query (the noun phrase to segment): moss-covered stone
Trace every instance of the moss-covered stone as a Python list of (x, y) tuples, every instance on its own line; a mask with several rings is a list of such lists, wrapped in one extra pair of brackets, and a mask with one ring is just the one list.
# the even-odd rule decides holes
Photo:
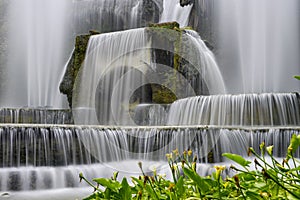
[[(152, 63), (157, 65), (155, 70), (148, 70), (146, 76), (151, 80), (159, 79), (160, 85), (156, 84), (151, 84), (151, 89), (147, 90), (151, 92), (151, 94), (147, 99), (147, 103), (169, 104), (180, 98), (184, 98), (187, 93), (186, 90), (187, 82), (190, 84), (197, 95), (208, 93), (207, 88), (198, 69), (190, 63), (190, 60), (187, 60), (188, 56), (195, 54), (192, 49), (187, 37), (183, 37), (187, 30), (180, 28), (178, 22), (167, 22), (169, 23), (151, 24), (146, 29), (147, 36), (152, 45), (151, 50)], [(67, 95), (70, 106), (72, 108), (72, 96), (77, 94), (72, 94), (76, 77), (78, 72), (79, 71), (84, 60), (88, 41), (92, 34), (99, 34), (92, 32), (88, 35), (81, 35), (76, 38), (75, 48), (71, 59), (68, 65), (63, 81), (60, 86), (61, 92)], [(191, 59), (197, 59), (196, 55)]]
[(75, 80), (85, 58), (85, 54), (87, 49), (88, 42), (90, 37), (93, 35), (99, 34), (99, 32), (95, 31), (90, 31), (90, 34), (77, 36), (75, 40), (75, 47), (73, 53), (69, 62), (63, 79), (60, 85), (60, 90), (62, 93), (67, 95), (68, 100), (70, 108), (72, 108), (72, 96)]
[(170, 104), (177, 100), (177, 98), (175, 94), (172, 91), (165, 87), (161, 85), (156, 84), (152, 84), (151, 86), (152, 90), (152, 101), (153, 103), (162, 104)]
[(173, 30), (178, 29), (179, 29), (179, 25), (178, 22), (175, 21), (173, 22), (157, 23), (150, 23), (149, 25), (150, 29), (151, 27), (154, 28), (164, 28)]
[(157, 88), (157, 86), (153, 86), (153, 99), (154, 103), (171, 103), (179, 97), (174, 94), (186, 94), (186, 87), (187, 81), (193, 88), (196, 95), (204, 95), (209, 93), (206, 85), (203, 80), (199, 70), (193, 63), (197, 63), (198, 58), (190, 43), (186, 35), (186, 29), (179, 28), (179, 24), (176, 22), (167, 22), (169, 23), (152, 24), (146, 29), (152, 43), (152, 56), (154, 60), (153, 63), (156, 63), (160, 66), (170, 66), (173, 70), (166, 70), (163, 68), (157, 67), (155, 73), (159, 75), (161, 79), (160, 82), (171, 90), (162, 90), (162, 88)]

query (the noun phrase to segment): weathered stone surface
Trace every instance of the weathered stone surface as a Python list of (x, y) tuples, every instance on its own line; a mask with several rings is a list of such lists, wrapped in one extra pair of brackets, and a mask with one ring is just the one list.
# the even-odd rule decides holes
[(151, 23), (150, 22), (149, 27), (159, 28), (163, 28), (175, 30), (176, 28), (179, 29), (179, 23), (175, 21), (173, 22), (157, 23)]
[(195, 3), (195, 1), (193, 0), (180, 0), (180, 4), (181, 6), (185, 6)]
[[(169, 104), (181, 97), (174, 95), (177, 94), (186, 94), (186, 84), (189, 83), (197, 95), (205, 95), (209, 93), (206, 85), (202, 79), (202, 75), (200, 74), (199, 69), (197, 69), (190, 63), (197, 63), (193, 60), (197, 56), (191, 47), (187, 38), (182, 36), (186, 33), (185, 29), (180, 29), (178, 22), (168, 22), (170, 23), (155, 24), (146, 29), (152, 42), (152, 56), (155, 60), (152, 62), (157, 64), (157, 65), (154, 77), (158, 75), (163, 86), (159, 85), (152, 85), (153, 97), (153, 103)], [(165, 65), (173, 68), (173, 71), (166, 71)], [(147, 76), (151, 77), (152, 73)]]
[[(152, 46), (151, 51), (152, 63), (156, 64), (156, 70), (148, 70), (146, 76), (151, 80), (159, 79), (159, 84), (151, 84), (143, 89), (147, 88), (147, 93), (151, 93), (147, 97), (140, 101), (140, 103), (146, 103), (168, 104), (173, 102), (179, 98), (184, 98), (184, 96), (179, 96), (175, 94), (186, 94), (186, 85), (188, 81), (197, 95), (204, 94), (208, 94), (207, 88), (201, 77), (202, 77), (198, 69), (196, 69), (184, 55), (193, 55), (192, 50), (183, 35), (187, 31), (179, 28), (179, 24), (176, 22), (167, 22), (169, 23), (151, 24), (146, 29), (147, 36), (151, 41)], [(72, 96), (77, 94), (73, 94), (73, 88), (77, 74), (84, 60), (87, 46), (91, 34), (97, 34), (97, 32), (86, 35), (81, 35), (76, 38), (75, 50), (69, 63), (63, 80), (60, 86), (61, 92), (67, 95), (70, 107), (72, 107)], [(137, 96), (139, 93), (135, 93)]]
[(68, 100), (70, 108), (72, 108), (72, 96), (74, 84), (79, 70), (81, 67), (84, 60), (87, 47), (89, 39), (92, 35), (99, 34), (99, 32), (95, 31), (90, 31), (90, 34), (77, 36), (75, 40), (75, 47), (71, 58), (67, 66), (67, 68), (63, 79), (61, 83), (59, 88), (62, 93), (67, 95)]
[(158, 6), (153, 0), (143, 0), (142, 11), (142, 18), (141, 27), (149, 26), (147, 25), (150, 23), (159, 21), (160, 12), (159, 7), (161, 7), (162, 6)]
[(208, 48), (213, 49), (215, 48), (210, 48), (216, 46), (215, 41), (216, 41), (216, 37), (215, 32), (213, 29), (215, 21), (214, 18), (213, 14), (214, 6), (214, 1), (208, 0), (196, 0), (198, 1), (190, 0), (180, 0), (183, 2), (188, 2), (183, 5), (187, 5), (191, 3), (193, 4), (192, 12), (191, 13), (189, 23), (188, 25), (190, 26), (199, 33), (202, 39), (207, 41), (210, 45), (211, 47)]

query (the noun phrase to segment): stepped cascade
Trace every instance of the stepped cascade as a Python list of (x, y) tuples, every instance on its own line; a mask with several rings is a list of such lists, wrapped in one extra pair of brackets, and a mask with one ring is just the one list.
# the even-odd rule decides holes
[(171, 105), (169, 113), (168, 125), (197, 125), (201, 124), (206, 125), (229, 126), (295, 126), (300, 125), (299, 94), (281, 94), (267, 93), (265, 94), (251, 94), (229, 95), (222, 95), (200, 96), (179, 100)]
[[(193, 149), (193, 153), (198, 156), (199, 162), (207, 163), (210, 160), (216, 162), (224, 161), (219, 152), (245, 153), (241, 155), (246, 156), (248, 146), (251, 145), (254, 149), (258, 150), (261, 142), (266, 141), (266, 145), (272, 144), (278, 148), (274, 149), (274, 155), (279, 157), (287, 154), (284, 150), (289, 143), (292, 134), (299, 134), (299, 129), (293, 130), (282, 128), (277, 128), (268, 130), (260, 129), (238, 129), (234, 130), (219, 128), (196, 127), (184, 128), (172, 127), (140, 128), (78, 127), (73, 126), (65, 127), (38, 126), (34, 127), (23, 127), (13, 126), (0, 128), (1, 149), (1, 164), (0, 172), (1, 176), (0, 187), (1, 190), (27, 190), (50, 189), (69, 187), (79, 187), (77, 179), (79, 172), (84, 172), (90, 177), (101, 176), (110, 177), (114, 169), (117, 168), (116, 162), (124, 162), (124, 165), (133, 165), (140, 160), (145, 160), (146, 172), (151, 172), (151, 165), (156, 166), (158, 170), (166, 170), (168, 164), (164, 161), (165, 154), (172, 151), (175, 145), (180, 152), (186, 149)], [(132, 174), (133, 172), (138, 173), (138, 169), (134, 171), (122, 168), (118, 170), (125, 175)], [(233, 145), (228, 146), (225, 142), (229, 142)], [(300, 151), (297, 151), (295, 156), (299, 156)], [(106, 163), (103, 165), (98, 163)]]
[[(172, 49), (164, 48), (151, 43), (150, 36), (146, 33), (146, 29), (141, 28), (122, 31), (91, 36), (87, 49), (86, 56), (82, 69), (77, 77), (76, 87), (74, 91), (77, 95), (73, 98), (73, 106), (75, 121), (76, 124), (124, 125), (134, 125), (135, 123), (130, 115), (131, 98), (136, 90), (141, 86), (148, 84), (158, 84), (170, 89), (179, 98), (181, 98), (195, 95), (198, 92), (193, 89), (198, 87), (197, 79), (189, 81), (177, 72), (168, 66), (159, 65), (152, 59), (150, 50), (162, 48), (164, 50), (172, 51)], [(196, 32), (187, 30), (181, 37), (190, 48), (187, 52), (182, 46), (176, 49), (184, 60), (188, 60), (191, 66), (195, 67), (195, 71), (202, 75), (201, 79), (205, 82), (208, 90), (211, 94), (219, 94), (225, 92), (225, 87), (219, 70), (212, 52), (206, 47), (204, 43)], [(170, 74), (174, 73), (174, 76), (181, 76), (182, 82), (182, 86), (177, 86), (185, 89), (185, 94), (178, 92), (179, 88), (173, 90), (172, 85), (162, 83), (159, 72), (157, 72), (159, 67), (160, 73)], [(148, 92), (146, 90), (134, 98), (139, 98), (141, 102), (147, 101), (143, 95)], [(96, 93), (95, 98), (85, 98), (91, 96)]]
[[(235, 153), (246, 157), (249, 145), (258, 151), (262, 142), (267, 146), (274, 145), (274, 157), (284, 157), (292, 135), (299, 135), (300, 111), (299, 81), (292, 79), (293, 75), (299, 74), (299, 58), (300, 48), (299, 35), (300, 3), (296, 0), (226, 0), (138, 0), (26, 0), (9, 2), (9, 38), (7, 67), (0, 68), (8, 77), (1, 77), (0, 100), (0, 195), (9, 199), (80, 199), (89, 194), (88, 185), (79, 183), (78, 173), (82, 172), (90, 180), (96, 177), (111, 177), (114, 171), (120, 171), (120, 178), (141, 175), (137, 162), (142, 161), (145, 173), (151, 174), (153, 169), (172, 177), (165, 156), (176, 148), (180, 152), (190, 149), (197, 158), (197, 172), (204, 176), (214, 171), (213, 166), (217, 163), (224, 165), (232, 164), (222, 157), (223, 152)], [(294, 155), (300, 158), (300, 149)], [(234, 173), (228, 169), (226, 173)]]

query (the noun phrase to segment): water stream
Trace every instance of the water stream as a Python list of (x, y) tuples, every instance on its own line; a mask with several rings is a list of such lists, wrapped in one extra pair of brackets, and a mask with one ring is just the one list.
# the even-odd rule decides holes
[(218, 59), (225, 82), (229, 93), (239, 94), (240, 93), (291, 92), (299, 90), (300, 85), (299, 81), (293, 79), (293, 76), (300, 73), (299, 63), (300, 41), (299, 37), (300, 31), (299, 18), (300, 2), (297, 0), (248, 0), (244, 1), (240, 0), (230, 0), (226, 1), (220, 0), (213, 1), (215, 9), (215, 31), (219, 50)]
[(179, 100), (171, 105), (169, 113), (168, 125), (208, 125), (229, 126), (266, 126), (296, 126), (300, 124), (300, 119), (299, 94), (295, 93), (265, 93), (263, 94), (250, 94), (228, 95), (220, 95), (200, 96)]
[[(142, 160), (146, 173), (151, 173), (151, 166), (155, 166), (160, 171), (168, 173), (165, 155), (176, 148), (181, 152), (188, 149), (192, 150), (199, 163), (207, 163), (212, 162), (216, 163), (225, 161), (221, 154), (225, 152), (237, 153), (247, 157), (247, 150), (250, 145), (258, 152), (260, 143), (265, 141), (267, 146), (274, 145), (274, 156), (281, 157), (286, 155), (285, 151), (288, 145), (292, 134), (299, 134), (299, 128), (293, 127), (271, 127), (244, 128), (230, 127), (226, 128), (210, 126), (178, 127), (124, 127), (75, 126), (17, 125), (2, 125), (0, 131), (0, 139), (1, 143), (0, 152), (1, 164), (0, 173), (1, 177), (0, 186), (1, 191), (12, 191), (54, 189), (70, 187), (82, 187), (86, 185), (78, 183), (78, 175), (81, 170), (88, 178), (97, 177), (110, 177), (114, 171), (119, 170), (122, 176), (140, 175), (137, 163)], [(295, 157), (300, 156), (300, 151), (296, 151)], [(199, 173), (206, 172), (199, 169)]]
[(63, 108), (66, 104), (66, 98), (60, 93), (58, 89), (61, 77), (64, 71), (63, 66), (66, 61), (64, 56), (67, 49), (66, 43), (72, 34), (67, 25), (69, 18), (68, 8), (71, 3), (67, 0), (27, 0), (25, 1), (11, 1), (9, 8), (10, 8), (9, 45), (8, 43), (9, 50), (7, 72), (6, 76), (10, 77), (5, 85), (5, 92), (1, 96), (0, 107), (46, 107)]
[[(299, 68), (300, 59), (299, 24), (299, 0), (208, 0), (215, 6), (209, 7), (214, 15), (217, 49), (215, 58), (196, 31), (188, 30), (182, 31), (181, 40), (175, 51), (151, 42), (145, 30), (141, 10), (146, 0), (28, 0), (26, 1), (12, 1), (10, 9), (11, 17), (10, 51), (8, 76), (12, 77), (7, 84), (7, 92), (1, 95), (1, 107), (13, 107), (0, 109), (0, 198), (13, 199), (71, 199), (80, 198), (93, 192), (87, 189), (85, 184), (78, 183), (78, 175), (81, 171), (89, 179), (96, 177), (110, 177), (114, 171), (120, 171), (120, 176), (128, 177), (141, 174), (137, 163), (142, 160), (145, 172), (150, 174), (155, 166), (159, 172), (169, 174), (165, 155), (176, 148), (181, 152), (190, 148), (199, 160), (199, 173), (204, 176), (211, 171), (212, 163), (228, 163), (220, 154), (227, 152), (236, 153), (246, 157), (249, 145), (258, 151), (260, 143), (264, 141), (267, 145), (274, 145), (274, 157), (284, 157), (292, 134), (300, 134), (300, 112), (299, 93), (293, 93), (298, 90), (300, 85), (292, 76), (300, 73)], [(73, 122), (69, 111), (57, 109), (66, 107), (65, 97), (58, 93), (58, 87), (68, 56), (68, 42), (73, 34), (99, 28), (103, 32), (116, 31), (92, 36), (89, 41), (86, 57), (75, 83), (73, 101), (73, 114), (75, 125), (66, 125)], [(178, 53), (205, 82), (208, 95), (194, 96), (198, 92), (195, 88), (202, 87), (197, 80), (186, 78), (171, 66), (164, 66), (155, 63), (151, 53), (152, 48)], [(171, 0), (153, 1), (160, 17), (155, 22), (178, 21), (181, 27), (188, 25), (193, 6), (180, 7), (178, 3)], [(147, 103), (148, 96), (141, 92), (139, 98), (133, 98), (140, 87), (149, 83), (160, 84), (174, 93), (179, 100), (169, 105)], [(177, 91), (162, 83), (157, 69), (184, 79), (184, 87)], [(205, 0), (195, 1), (201, 7)], [(149, 72), (156, 75), (156, 79), (151, 79)], [(296, 151), (296, 157), (300, 157), (300, 151)]]

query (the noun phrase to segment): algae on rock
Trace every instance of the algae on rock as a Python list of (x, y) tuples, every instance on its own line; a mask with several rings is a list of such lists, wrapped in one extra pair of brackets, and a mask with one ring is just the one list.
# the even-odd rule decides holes
[[(197, 59), (191, 45), (186, 36), (186, 30), (179, 28), (179, 24), (176, 22), (167, 22), (169, 23), (151, 24), (145, 29), (147, 37), (151, 42), (151, 66), (145, 75), (149, 80), (156, 80), (161, 84), (151, 83), (146, 87), (149, 94), (144, 103), (169, 104), (178, 99), (188, 97), (192, 93), (185, 87), (190, 84), (193, 91), (193, 95), (205, 95), (209, 92), (202, 78), (201, 73), (197, 67), (193, 65), (195, 59)], [(77, 36), (75, 47), (72, 57), (69, 62), (67, 68), (64, 78), (60, 86), (61, 92), (67, 95), (70, 107), (72, 108), (72, 96), (74, 96), (73, 91), (75, 80), (84, 60), (88, 41), (91, 35), (96, 33), (91, 32), (89, 35), (83, 35)], [(136, 95), (139, 93), (133, 93)]]
[(69, 62), (67, 65), (67, 68), (62, 81), (59, 88), (62, 93), (67, 95), (68, 100), (70, 108), (72, 108), (72, 101), (73, 89), (78, 72), (82, 66), (82, 64), (85, 58), (85, 54), (86, 52), (89, 39), (92, 35), (99, 34), (99, 32), (94, 31), (90, 31), (90, 34), (77, 36), (75, 40), (75, 47), (73, 53)]

